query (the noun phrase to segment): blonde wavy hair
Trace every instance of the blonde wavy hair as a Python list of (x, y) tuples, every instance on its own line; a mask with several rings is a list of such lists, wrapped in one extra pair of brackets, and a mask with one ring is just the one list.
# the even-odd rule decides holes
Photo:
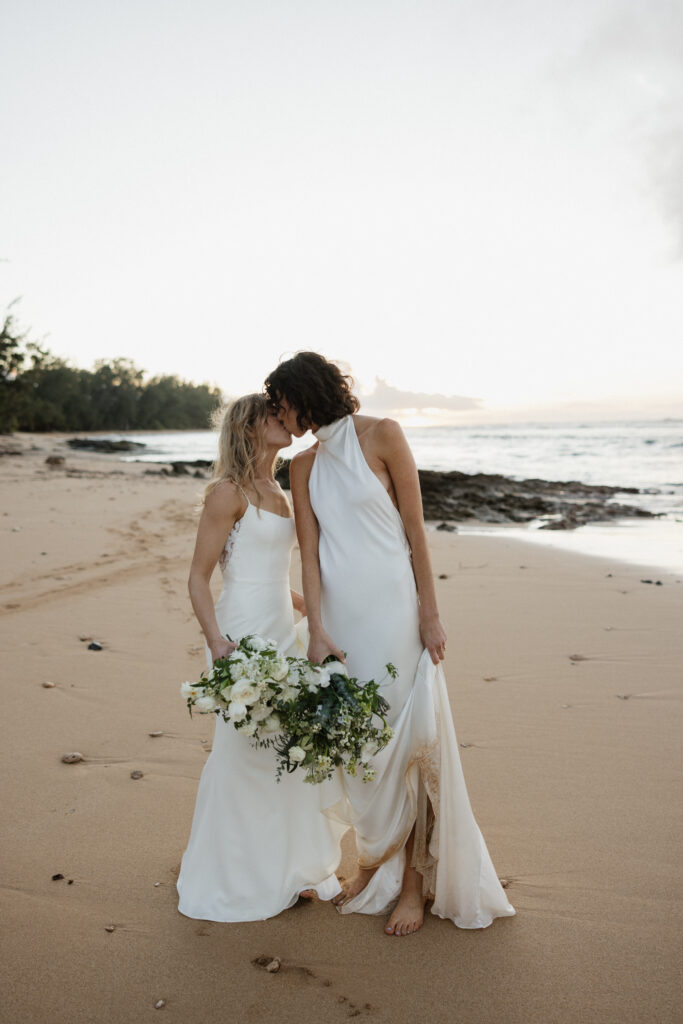
[(270, 407), (266, 395), (255, 393), (237, 398), (217, 410), (212, 417), (212, 427), (218, 430), (218, 456), (212, 467), (212, 476), (204, 491), (203, 501), (223, 481), (230, 480), (242, 488), (249, 485), (256, 495), (256, 505), (260, 508), (259, 492), (255, 485), (255, 469), (262, 454), (262, 450), (259, 441), (261, 429), (265, 426)]

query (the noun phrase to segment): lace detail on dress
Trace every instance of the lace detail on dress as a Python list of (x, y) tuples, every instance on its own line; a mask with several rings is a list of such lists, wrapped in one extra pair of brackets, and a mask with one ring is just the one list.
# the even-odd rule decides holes
[(221, 571), (224, 571), (233, 552), (237, 534), (240, 529), (242, 518), (239, 518), (236, 522), (227, 539), (225, 546), (220, 555), (218, 563)]

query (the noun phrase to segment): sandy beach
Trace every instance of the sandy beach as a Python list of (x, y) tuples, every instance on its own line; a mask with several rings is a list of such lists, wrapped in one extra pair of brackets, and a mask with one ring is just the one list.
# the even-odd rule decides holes
[[(383, 935), (383, 918), (341, 916), (327, 903), (304, 903), (267, 922), (228, 925), (191, 920), (178, 913), (175, 882), (190, 828), (198, 780), (212, 741), (214, 716), (190, 718), (177, 690), (204, 669), (203, 641), (185, 589), (202, 480), (146, 475), (146, 465), (69, 452), (64, 465), (50, 468), (44, 459), (59, 448), (59, 437), (24, 437), (17, 442), (23, 453), (0, 457), (0, 503), (4, 797), (2, 811), (2, 1021), (62, 1024), (129, 1024), (169, 1018), (183, 1024), (238, 1022), (461, 1021), (471, 1024), (630, 1024), (681, 1020), (680, 757), (683, 675), (683, 580), (680, 576), (542, 547), (507, 538), (430, 532), (441, 614), (450, 639), (446, 672), (463, 765), (475, 814), (516, 914), (481, 931), (463, 931), (428, 914), (421, 933), (403, 940)], [(269, 975), (255, 960), (281, 957), (281, 971)], [(341, 875), (351, 868), (354, 846), (347, 836)], [(80, 751), (81, 763), (62, 764), (62, 754)]]

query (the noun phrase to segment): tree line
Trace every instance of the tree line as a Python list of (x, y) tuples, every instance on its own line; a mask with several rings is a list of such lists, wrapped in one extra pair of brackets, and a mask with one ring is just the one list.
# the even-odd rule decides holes
[(14, 432), (180, 429), (208, 429), (211, 414), (222, 401), (221, 391), (206, 384), (195, 384), (171, 375), (156, 376), (146, 379), (144, 371), (127, 358), (97, 361), (92, 370), (77, 368), (28, 338), (28, 332), (22, 332), (12, 311), (13, 302), (6, 312), (0, 336), (0, 434)]

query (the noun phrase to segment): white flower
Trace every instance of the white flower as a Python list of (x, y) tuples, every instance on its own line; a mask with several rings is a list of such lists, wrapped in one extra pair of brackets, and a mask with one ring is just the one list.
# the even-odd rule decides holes
[(209, 694), (201, 697), (195, 701), (195, 708), (201, 713), (207, 713), (213, 711), (218, 707), (218, 703), (215, 697)]
[(229, 670), (231, 679), (235, 682), (244, 676), (246, 670), (246, 666), (243, 659), (234, 664), (231, 664)]
[(220, 695), (224, 700), (229, 702), (231, 698), (231, 694), (233, 689), (233, 685), (228, 685), (220, 691)]
[(244, 639), (246, 644), (251, 650), (258, 652), (262, 651), (266, 646), (266, 642), (256, 634)]
[(204, 688), (188, 681), (181, 684), (180, 691), (182, 697), (186, 699), (190, 698), (195, 699), (196, 697), (203, 696), (204, 692)]
[(213, 681), (215, 675), (213, 667), (209, 672), (207, 676), (207, 680), (209, 681)]
[(253, 722), (244, 722), (237, 726), (237, 731), (240, 733), (249, 737), (254, 736), (255, 732), (256, 734), (257, 727), (256, 723), (252, 721)]
[(287, 701), (295, 699), (299, 695), (299, 690), (298, 686), (284, 685), (278, 699), (282, 700)]
[(231, 699), (248, 706), (257, 702), (260, 695), (260, 688), (252, 683), (247, 679), (236, 681), (232, 686)]
[(281, 721), (277, 714), (273, 713), (264, 721), (260, 731), (265, 734), (270, 734), (277, 733), (281, 727)]
[(325, 688), (329, 687), (330, 683), (330, 673), (326, 666), (322, 669), (321, 669), (318, 675), (318, 684), (321, 688)]
[(289, 761), (297, 764), (303, 762), (306, 756), (305, 752), (300, 746), (294, 746), (289, 749), (288, 754)]
[(272, 661), (270, 668), (270, 675), (275, 681), (279, 682), (287, 676), (289, 669), (288, 663), (284, 657), (280, 656)]
[(228, 714), (233, 722), (240, 722), (246, 717), (247, 711), (246, 705), (237, 701), (231, 701), (228, 707)]
[(268, 718), (272, 710), (268, 704), (258, 703), (251, 707), (250, 712), (251, 719), (256, 722), (261, 722)]
[(348, 671), (346, 667), (342, 662), (335, 660), (336, 661), (326, 662), (324, 666), (325, 670), (330, 674), (328, 675), (339, 674), (348, 678)]
[(289, 686), (296, 686), (299, 684), (301, 676), (299, 668), (295, 665), (291, 665), (288, 672), (286, 681)]

